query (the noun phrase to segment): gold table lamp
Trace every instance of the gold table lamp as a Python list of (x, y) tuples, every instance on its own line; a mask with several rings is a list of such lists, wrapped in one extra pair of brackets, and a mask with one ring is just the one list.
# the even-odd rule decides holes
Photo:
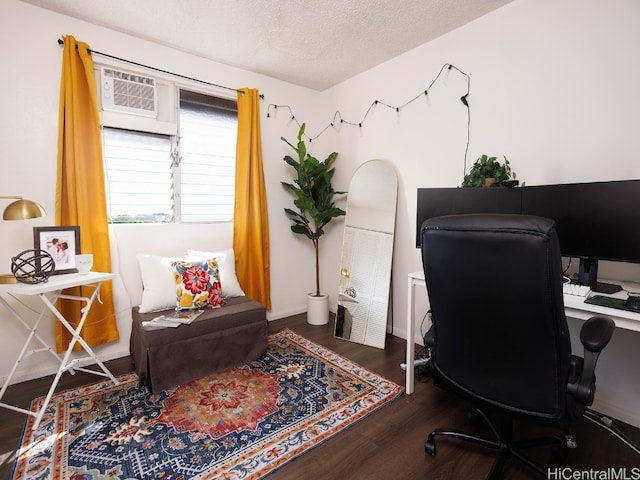
[[(4, 209), (3, 216), (3, 220), (23, 220), (42, 217), (46, 215), (46, 211), (44, 209), (39, 203), (25, 199), (20, 196), (0, 196), (0, 199), (4, 199), (15, 200)], [(17, 283), (17, 280), (13, 274), (0, 274), (0, 284)]]

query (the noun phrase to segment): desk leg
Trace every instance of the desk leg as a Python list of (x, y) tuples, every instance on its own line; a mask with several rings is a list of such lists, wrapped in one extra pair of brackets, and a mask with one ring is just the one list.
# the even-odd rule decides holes
[(76, 328), (74, 329), (45, 294), (40, 294), (39, 296), (43, 302), (71, 334), (73, 337), (69, 344), (57, 373), (33, 425), (33, 430), (37, 429), (47, 407), (56, 388), (62, 373), (70, 368), (69, 359), (75, 345), (77, 341), (101, 369), (103, 373), (87, 369), (77, 368), (75, 369), (107, 377), (116, 385), (120, 384), (111, 373), (97, 357), (90, 346), (80, 337), (80, 332), (85, 322), (93, 302), (97, 296), (101, 283), (97, 283), (94, 288), (94, 291), (90, 298), (62, 295), (58, 294), (54, 296), (55, 299), (62, 298), (72, 299), (82, 301), (86, 301), (86, 305), (82, 310), (82, 316)]
[[(87, 302), (86, 306), (82, 309), (82, 316), (76, 328), (74, 329), (48, 298), (44, 294), (40, 295), (42, 300), (57, 318), (71, 334), (73, 338), (69, 344), (65, 357), (67, 360), (77, 341), (86, 352), (101, 369), (103, 373), (87, 369), (77, 368), (79, 370), (100, 375), (105, 376), (112, 380), (115, 385), (119, 383), (111, 373), (99, 359), (92, 349), (80, 335), (82, 329), (92, 305), (99, 291), (100, 284), (97, 284), (91, 298), (60, 295), (56, 298), (62, 298), (73, 299)], [(64, 361), (63, 370), (70, 369), (66, 361)]]
[[(17, 369), (24, 358), (33, 353), (44, 351), (48, 351), (59, 363), (62, 363), (62, 358), (37, 334), (37, 329), (42, 319), (43, 319), (46, 308), (42, 310), (33, 326), (29, 325), (20, 315), (4, 298), (0, 297), (0, 301), (4, 306), (29, 332), (29, 334), (20, 353), (2, 387), (0, 390), (0, 399), (2, 399), (10, 383), (14, 376)], [(42, 348), (28, 350), (30, 343), (35, 338), (42, 346)], [(23, 412), (23, 409), (18, 410)]]
[(415, 378), (414, 365), (415, 348), (414, 337), (414, 315), (413, 315), (415, 291), (415, 285), (412, 278), (408, 278), (408, 294), (407, 317), (407, 323), (406, 327), (407, 335), (406, 360), (406, 370), (405, 391), (408, 396), (414, 392), (414, 376)]

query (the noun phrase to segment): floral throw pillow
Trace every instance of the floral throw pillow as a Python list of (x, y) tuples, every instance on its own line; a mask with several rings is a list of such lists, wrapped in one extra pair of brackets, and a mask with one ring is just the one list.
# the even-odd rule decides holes
[(181, 310), (188, 309), (199, 309), (207, 307), (220, 307), (224, 302), (221, 292), (221, 284), (217, 258), (199, 261), (176, 261), (171, 263), (175, 282), (177, 299), (177, 309)]

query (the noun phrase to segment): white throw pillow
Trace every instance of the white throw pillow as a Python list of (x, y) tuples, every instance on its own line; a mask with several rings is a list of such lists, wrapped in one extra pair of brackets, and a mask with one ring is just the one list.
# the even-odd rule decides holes
[(164, 257), (147, 254), (136, 254), (139, 264), (143, 286), (142, 300), (139, 309), (140, 313), (148, 313), (156, 311), (174, 308), (176, 307), (176, 290), (171, 263), (175, 261), (189, 261), (190, 257), (186, 256), (174, 257)]
[(222, 290), (222, 298), (243, 296), (245, 295), (240, 286), (236, 276), (235, 265), (235, 257), (233, 249), (229, 249), (215, 252), (207, 252), (188, 249), (187, 252), (190, 257), (200, 260), (204, 259), (217, 258), (219, 261), (220, 279)]

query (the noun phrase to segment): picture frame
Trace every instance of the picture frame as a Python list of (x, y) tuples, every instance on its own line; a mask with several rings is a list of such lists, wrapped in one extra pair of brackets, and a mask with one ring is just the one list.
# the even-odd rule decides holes
[(46, 251), (53, 257), (55, 267), (51, 275), (73, 273), (77, 273), (75, 257), (81, 253), (80, 248), (80, 230), (79, 226), (50, 226), (48, 227), (33, 227), (34, 237), (34, 248)]

